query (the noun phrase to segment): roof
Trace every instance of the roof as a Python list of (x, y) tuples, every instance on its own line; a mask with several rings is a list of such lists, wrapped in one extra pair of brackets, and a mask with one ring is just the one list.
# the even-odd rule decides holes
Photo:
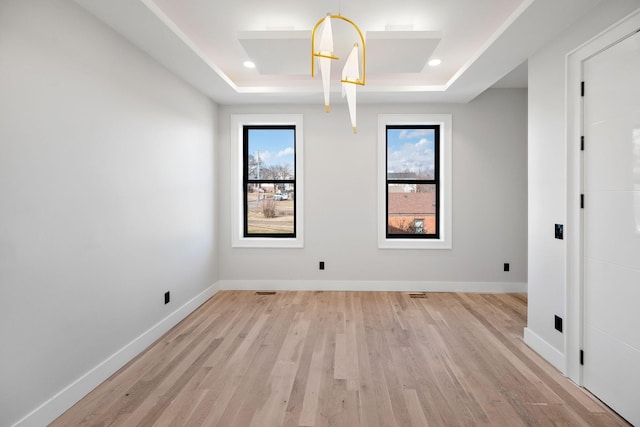
[(418, 178), (417, 174), (414, 172), (388, 172), (387, 174), (387, 178), (390, 179), (414, 179)]
[(415, 193), (388, 193), (388, 216), (424, 214), (424, 215), (435, 214), (436, 210), (435, 201), (436, 192), (419, 192)]

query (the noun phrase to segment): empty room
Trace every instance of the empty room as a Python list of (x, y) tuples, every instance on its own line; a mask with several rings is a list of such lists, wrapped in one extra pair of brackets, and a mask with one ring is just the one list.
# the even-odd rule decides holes
[(144, 0), (0, 0), (0, 427), (55, 426), (607, 426), (640, 425), (640, 79), (640, 0), (410, 0), (403, 2), (351, 0), (294, 1)]

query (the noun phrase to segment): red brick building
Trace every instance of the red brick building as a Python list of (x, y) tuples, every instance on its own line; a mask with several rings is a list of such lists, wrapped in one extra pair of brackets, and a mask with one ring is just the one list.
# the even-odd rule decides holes
[(435, 234), (435, 228), (436, 200), (436, 194), (434, 190), (429, 192), (392, 192), (388, 193), (388, 232), (391, 234)]

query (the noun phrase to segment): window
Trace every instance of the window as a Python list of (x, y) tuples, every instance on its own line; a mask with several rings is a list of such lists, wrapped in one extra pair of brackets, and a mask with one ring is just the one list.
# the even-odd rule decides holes
[(380, 115), (379, 120), (379, 203), (379, 248), (406, 248), (439, 249), (451, 248), (451, 115)]
[(386, 168), (387, 238), (439, 238), (438, 204), (439, 174), (438, 160), (440, 130), (438, 125), (386, 125)]
[(302, 120), (300, 115), (232, 115), (232, 142), (235, 146), (233, 153), (232, 174), (236, 177), (232, 182), (237, 183), (232, 205), (233, 224), (232, 245), (239, 247), (302, 247), (302, 161)]
[(295, 126), (245, 126), (243, 128), (243, 177), (244, 201), (243, 205), (244, 213), (244, 237), (271, 237), (275, 238), (292, 237), (296, 236), (295, 221)]

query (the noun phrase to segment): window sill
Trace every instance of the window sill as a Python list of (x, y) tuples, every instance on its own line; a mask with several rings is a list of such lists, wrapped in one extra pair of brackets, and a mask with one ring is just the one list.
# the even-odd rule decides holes
[(378, 243), (378, 249), (406, 249), (449, 250), (453, 248), (450, 241), (446, 239), (428, 239), (423, 240), (411, 239), (393, 239), (381, 238)]
[(243, 248), (303, 248), (304, 246), (302, 239), (298, 238), (255, 238), (239, 238), (233, 239), (232, 247)]

